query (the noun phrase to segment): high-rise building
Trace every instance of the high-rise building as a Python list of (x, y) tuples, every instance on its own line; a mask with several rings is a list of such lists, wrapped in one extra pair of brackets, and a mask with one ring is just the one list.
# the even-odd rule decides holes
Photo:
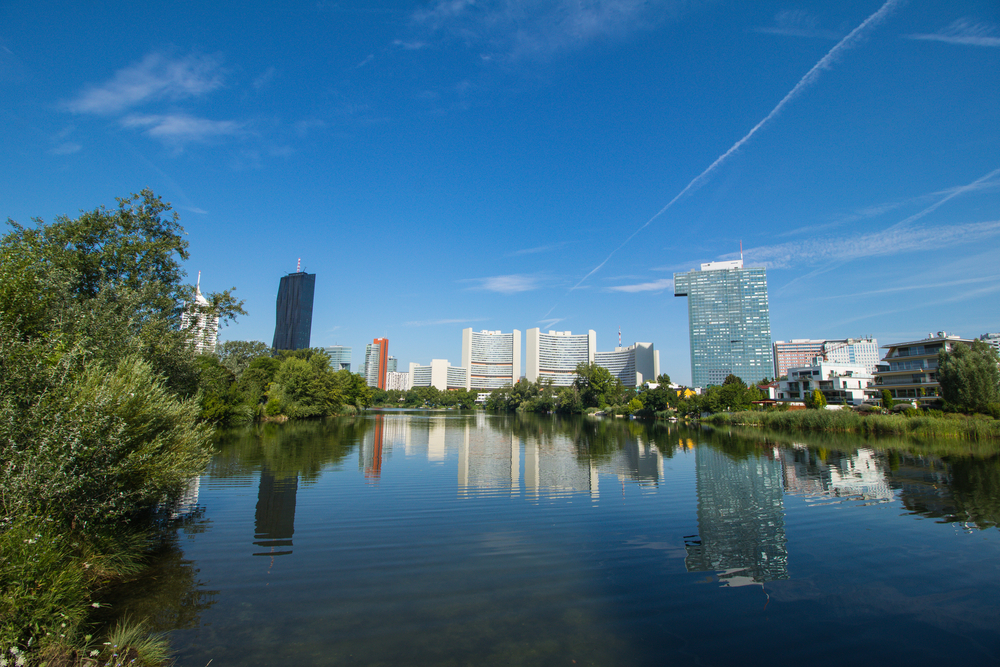
[(311, 325), (316, 275), (298, 271), (281, 278), (276, 304), (276, 324), (272, 347), (278, 350), (296, 350), (310, 347)]
[(591, 329), (587, 334), (575, 335), (568, 331), (563, 332), (551, 331), (542, 334), (538, 327), (526, 331), (526, 378), (530, 383), (542, 378), (551, 379), (554, 386), (567, 386), (572, 384), (576, 378), (576, 368), (579, 363), (594, 363), (596, 347), (596, 333)]
[(219, 317), (210, 313), (208, 309), (209, 303), (200, 291), (200, 271), (199, 273), (193, 302), (187, 305), (181, 315), (180, 329), (191, 329), (191, 340), (197, 352), (203, 354), (209, 354), (215, 351), (217, 340)]
[(389, 356), (387, 362), (387, 373), (392, 372), (397, 372), (398, 360), (393, 356)]
[(774, 369), (765, 268), (745, 268), (741, 260), (703, 263), (700, 270), (674, 274), (675, 296), (688, 297), (690, 347), (693, 385), (703, 387), (722, 384), (728, 375), (733, 374), (749, 384), (770, 375)]
[(773, 346), (774, 350), (774, 370), (775, 378), (786, 377), (790, 368), (811, 365), (816, 357), (832, 362), (864, 365), (870, 374), (875, 372), (880, 356), (877, 340), (870, 338), (849, 338), (826, 340), (794, 339), (787, 341), (776, 341)]
[(333, 345), (335, 346), (328, 346), (323, 348), (324, 352), (330, 357), (330, 366), (334, 371), (345, 370), (351, 371), (352, 348), (348, 346)]
[(652, 343), (637, 343), (627, 347), (616, 347), (614, 351), (606, 352), (595, 352), (594, 359), (595, 364), (605, 368), (626, 387), (634, 387), (639, 386), (646, 382), (655, 382), (659, 374), (659, 354)]
[(518, 329), (506, 334), (499, 331), (482, 331), (476, 332), (470, 327), (462, 331), (462, 366), (466, 369), (468, 377), (465, 385), (467, 389), (491, 390), (506, 385), (513, 385), (520, 379), (521, 333)]
[(375, 338), (372, 343), (366, 345), (365, 366), (365, 373), (367, 385), (371, 387), (376, 387), (380, 389), (386, 389), (385, 381), (388, 370), (388, 340), (384, 338)]

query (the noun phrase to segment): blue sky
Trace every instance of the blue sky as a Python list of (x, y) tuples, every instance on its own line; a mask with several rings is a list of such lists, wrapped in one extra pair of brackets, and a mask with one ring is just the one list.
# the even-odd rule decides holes
[(206, 291), (235, 287), (250, 314), (222, 332), (222, 338), (272, 341), (277, 281), (301, 262), (317, 276), (312, 345), (350, 344), (357, 365), (370, 339), (385, 336), (402, 366), (441, 357), (460, 364), (461, 328), (595, 330), (600, 351), (637, 341), (651, 341), (661, 350), (661, 368), (678, 381), (690, 380), (686, 300), (672, 296), (672, 275), (707, 261), (736, 258), (742, 241), (747, 266), (767, 266), (773, 339), (876, 336), (883, 345), (943, 330), (969, 337), (1000, 330), (1000, 10), (997, 1), (700, 2), (696, 0), (443, 0), (414, 2), (312, 0), (299, 3), (126, 3), (6, 2), (0, 10), (0, 144), (0, 215), (24, 223), (116, 203), (113, 198), (149, 187), (175, 206), (190, 239), (189, 277), (201, 270)]

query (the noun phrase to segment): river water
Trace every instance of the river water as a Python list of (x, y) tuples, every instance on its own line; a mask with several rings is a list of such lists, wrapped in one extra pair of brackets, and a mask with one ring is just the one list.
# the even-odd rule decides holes
[(383, 412), (346, 420), (262, 426), (221, 433), (211, 468), (191, 487), (175, 533), (161, 548), (152, 574), (116, 593), (114, 608), (169, 634), (180, 665), (574, 665), (751, 664), (790, 665), (996, 663), (1000, 658), (1000, 475), (999, 459), (957, 442), (925, 443), (696, 430), (626, 420), (445, 412)]

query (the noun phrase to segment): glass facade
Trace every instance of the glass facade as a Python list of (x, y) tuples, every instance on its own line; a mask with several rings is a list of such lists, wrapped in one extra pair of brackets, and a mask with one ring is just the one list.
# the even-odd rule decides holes
[(741, 260), (703, 264), (701, 270), (674, 274), (675, 296), (688, 297), (690, 344), (693, 386), (704, 387), (721, 384), (730, 373), (749, 384), (771, 375), (774, 369), (767, 290), (766, 272), (765, 268), (743, 268)]
[(272, 347), (278, 350), (296, 350), (310, 347), (311, 323), (315, 286), (315, 274), (300, 272), (281, 277), (276, 306), (276, 325)]

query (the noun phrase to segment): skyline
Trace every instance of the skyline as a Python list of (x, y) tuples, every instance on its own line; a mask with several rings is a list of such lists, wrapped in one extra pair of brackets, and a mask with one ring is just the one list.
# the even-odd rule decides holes
[[(772, 340), (872, 337), (887, 345), (943, 330), (969, 338), (1000, 330), (1000, 271), (992, 263), (1000, 244), (1000, 6), (976, 0), (940, 6), (928, 2), (762, 3), (529, 0), (439, 0), (430, 2), (311, 2), (276, 9), (265, 3), (177, 10), (120, 3), (91, 7), (13, 3), (0, 10), (0, 83), (7, 94), (0, 130), (8, 158), (1, 167), (0, 215), (22, 223), (91, 210), (147, 186), (175, 206), (190, 241), (189, 280), (201, 270), (206, 293), (235, 286), (250, 315), (219, 331), (220, 340), (272, 340), (278, 282), (302, 258), (304, 271), (317, 274), (311, 345), (361, 348), (374, 338), (388, 338), (402, 367), (439, 358), (460, 363), (462, 329), (596, 331), (599, 341), (650, 341), (661, 352), (661, 369), (677, 382), (691, 383), (686, 302), (673, 296), (672, 275), (744, 254), (746, 266), (767, 268)], [(114, 15), (115, 46), (95, 45), (92, 36), (106, 31)]]

